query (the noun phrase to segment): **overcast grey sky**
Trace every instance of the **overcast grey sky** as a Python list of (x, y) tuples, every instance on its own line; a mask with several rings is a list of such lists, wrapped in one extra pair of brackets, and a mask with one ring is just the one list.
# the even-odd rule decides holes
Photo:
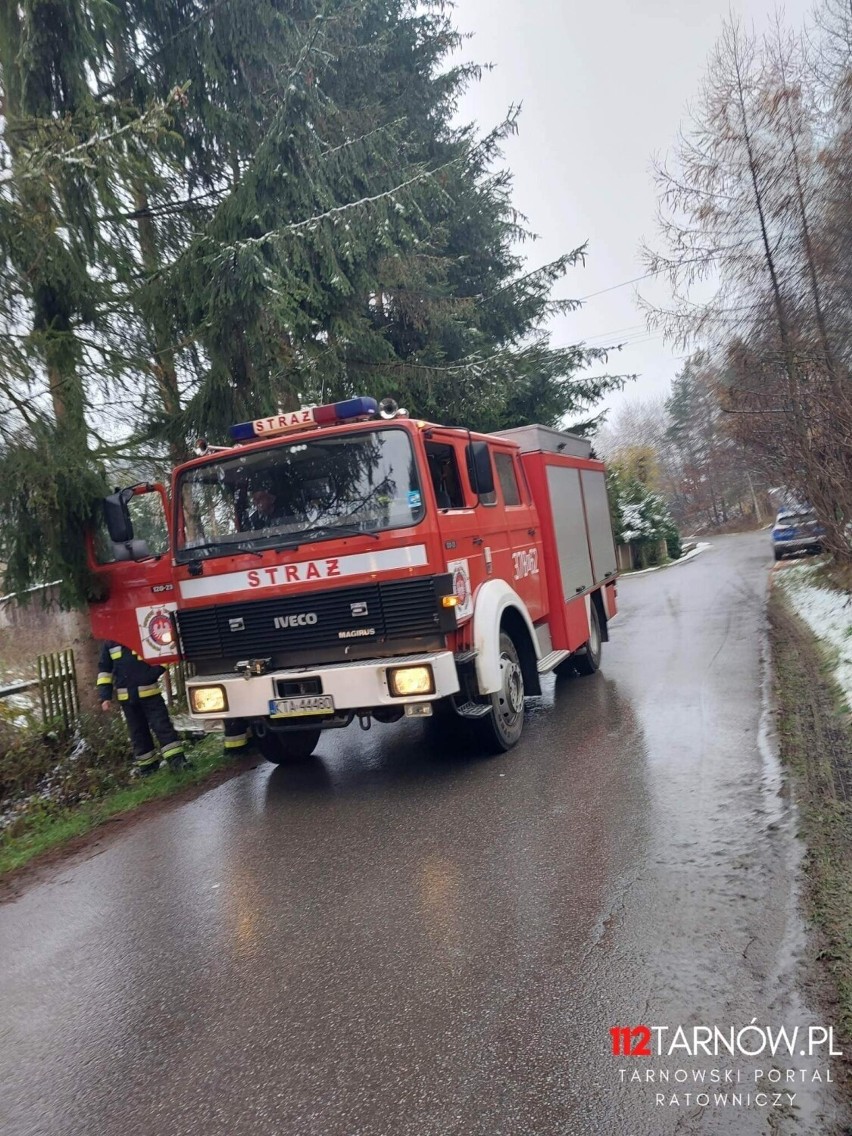
[[(511, 102), (523, 102), (519, 136), (508, 140), (505, 157), (515, 176), (514, 201), (541, 239), (524, 250), (532, 267), (587, 241), (590, 249), (586, 266), (570, 272), (558, 294), (581, 298), (643, 274), (639, 243), (655, 239), (655, 190), (650, 170), (652, 158), (670, 150), (691, 101), (695, 99), (710, 52), (729, 10), (762, 31), (778, 5), (764, 0), (457, 0), (456, 23), (462, 31), (474, 33), (465, 53), (468, 58), (496, 65), (465, 97), (460, 116), (490, 127), (500, 120)], [(663, 393), (679, 367), (678, 350), (645, 332), (642, 314), (634, 303), (637, 286), (647, 298), (662, 302), (667, 298), (661, 282), (647, 281), (592, 297), (580, 311), (553, 321), (554, 344), (632, 342), (610, 358), (610, 371), (640, 374), (639, 380), (608, 401), (614, 409), (626, 399)], [(813, 0), (789, 0), (784, 6), (789, 23), (801, 27)]]

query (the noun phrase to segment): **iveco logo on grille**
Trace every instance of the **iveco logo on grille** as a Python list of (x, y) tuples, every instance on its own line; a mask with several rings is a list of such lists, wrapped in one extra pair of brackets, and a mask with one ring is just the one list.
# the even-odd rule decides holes
[(313, 612), (274, 617), (274, 625), (276, 629), (285, 629), (318, 624), (318, 615)]

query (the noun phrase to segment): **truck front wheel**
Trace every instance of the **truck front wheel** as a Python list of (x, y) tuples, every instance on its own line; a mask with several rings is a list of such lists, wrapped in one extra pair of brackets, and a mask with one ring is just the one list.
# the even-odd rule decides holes
[(484, 748), (491, 752), (506, 752), (518, 742), (523, 728), (525, 687), (520, 659), (514, 642), (506, 632), (501, 631), (499, 640), (501, 685), (500, 690), (490, 696), (491, 707), (488, 714), (471, 722)]
[(288, 731), (275, 731), (255, 728), (253, 732), (256, 745), (265, 759), (273, 764), (283, 764), (294, 763), (305, 760), (313, 754), (322, 731), (318, 729), (311, 729)]

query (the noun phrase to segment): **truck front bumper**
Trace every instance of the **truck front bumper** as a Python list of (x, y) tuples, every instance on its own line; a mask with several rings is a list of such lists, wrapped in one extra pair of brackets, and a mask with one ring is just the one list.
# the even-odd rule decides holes
[[(457, 693), (460, 688), (455, 661), (450, 650), (402, 657), (355, 661), (337, 664), (276, 670), (246, 677), (232, 673), (197, 676), (187, 681), (187, 696), (191, 716), (200, 721), (225, 718), (254, 719), (271, 716), (271, 702), (287, 696), (293, 683), (313, 693), (332, 697), (334, 714), (371, 710), (377, 708), (402, 708), (408, 704), (433, 701)], [(411, 667), (429, 667), (434, 686), (430, 694), (398, 695), (393, 694), (388, 672)], [(226, 706), (203, 712), (196, 709), (192, 692), (210, 692), (213, 699), (218, 688), (222, 693)], [(300, 720), (321, 725), (322, 716), (308, 715)]]

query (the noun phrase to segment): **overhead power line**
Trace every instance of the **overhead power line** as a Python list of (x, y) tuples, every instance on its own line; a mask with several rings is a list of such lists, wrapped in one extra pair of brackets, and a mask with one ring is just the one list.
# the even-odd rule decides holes
[(645, 323), (637, 323), (637, 324), (612, 330), (606, 332), (594, 333), (584, 337), (584, 342), (601, 341), (605, 340), (609, 342), (621, 340), (621, 337), (630, 338), (637, 335), (646, 333), (647, 329)]
[(658, 275), (660, 271), (652, 271), (645, 274), (599, 290), (578, 298), (579, 302), (582, 302), (600, 295)]

